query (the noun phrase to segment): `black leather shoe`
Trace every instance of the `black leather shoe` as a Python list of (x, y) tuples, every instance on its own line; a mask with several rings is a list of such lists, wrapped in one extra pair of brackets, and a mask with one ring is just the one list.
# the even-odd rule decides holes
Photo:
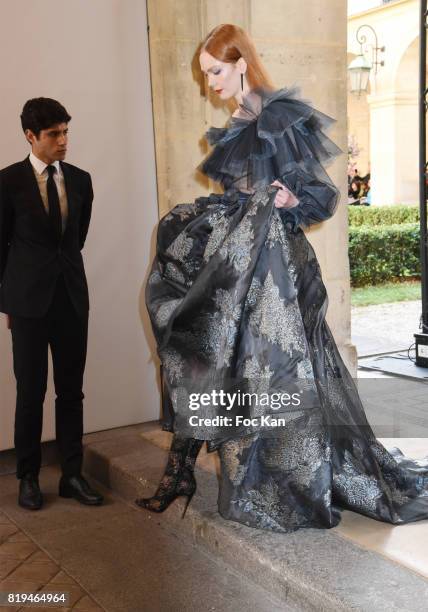
[(30, 473), (25, 475), (20, 479), (18, 503), (21, 507), (32, 510), (37, 510), (41, 508), (43, 504), (43, 497), (39, 485), (38, 476)]
[(83, 477), (82, 474), (70, 477), (62, 476), (59, 485), (59, 496), (66, 498), (73, 498), (83, 504), (90, 505), (100, 505), (103, 501), (103, 496), (92, 489), (88, 483)]

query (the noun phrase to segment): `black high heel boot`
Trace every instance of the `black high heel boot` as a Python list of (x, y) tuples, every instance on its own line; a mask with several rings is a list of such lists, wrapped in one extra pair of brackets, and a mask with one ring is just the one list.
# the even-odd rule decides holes
[(149, 498), (140, 498), (134, 501), (139, 506), (153, 512), (162, 513), (177, 497), (186, 496), (186, 501), (182, 517), (184, 518), (187, 508), (196, 490), (196, 482), (194, 476), (194, 468), (196, 459), (204, 441), (191, 438), (180, 438), (174, 435), (168, 456), (168, 460), (164, 475), (154, 496)]

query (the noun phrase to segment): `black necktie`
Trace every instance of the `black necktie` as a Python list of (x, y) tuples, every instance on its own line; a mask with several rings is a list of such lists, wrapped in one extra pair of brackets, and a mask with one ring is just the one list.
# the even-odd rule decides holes
[(55, 235), (59, 241), (62, 235), (62, 219), (59, 198), (58, 191), (54, 179), (54, 175), (57, 169), (52, 165), (47, 166), (49, 175), (47, 182), (47, 192), (49, 208), (49, 218)]

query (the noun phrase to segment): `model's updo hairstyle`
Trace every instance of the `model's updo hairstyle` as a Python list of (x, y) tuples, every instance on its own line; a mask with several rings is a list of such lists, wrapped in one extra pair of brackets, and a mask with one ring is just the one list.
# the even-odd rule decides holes
[(220, 61), (227, 63), (236, 63), (241, 56), (246, 61), (247, 65), (246, 77), (251, 90), (261, 87), (268, 90), (276, 90), (269, 77), (249, 36), (242, 28), (231, 24), (221, 24), (212, 30), (201, 44), (200, 52), (205, 51)]

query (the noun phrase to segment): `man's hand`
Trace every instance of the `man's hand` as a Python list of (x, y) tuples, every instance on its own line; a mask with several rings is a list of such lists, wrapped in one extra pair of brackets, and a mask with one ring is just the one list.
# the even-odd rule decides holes
[(290, 190), (277, 180), (276, 180), (270, 185), (280, 187), (277, 193), (274, 203), (276, 208), (291, 208), (296, 206), (299, 204), (299, 200), (297, 198)]

